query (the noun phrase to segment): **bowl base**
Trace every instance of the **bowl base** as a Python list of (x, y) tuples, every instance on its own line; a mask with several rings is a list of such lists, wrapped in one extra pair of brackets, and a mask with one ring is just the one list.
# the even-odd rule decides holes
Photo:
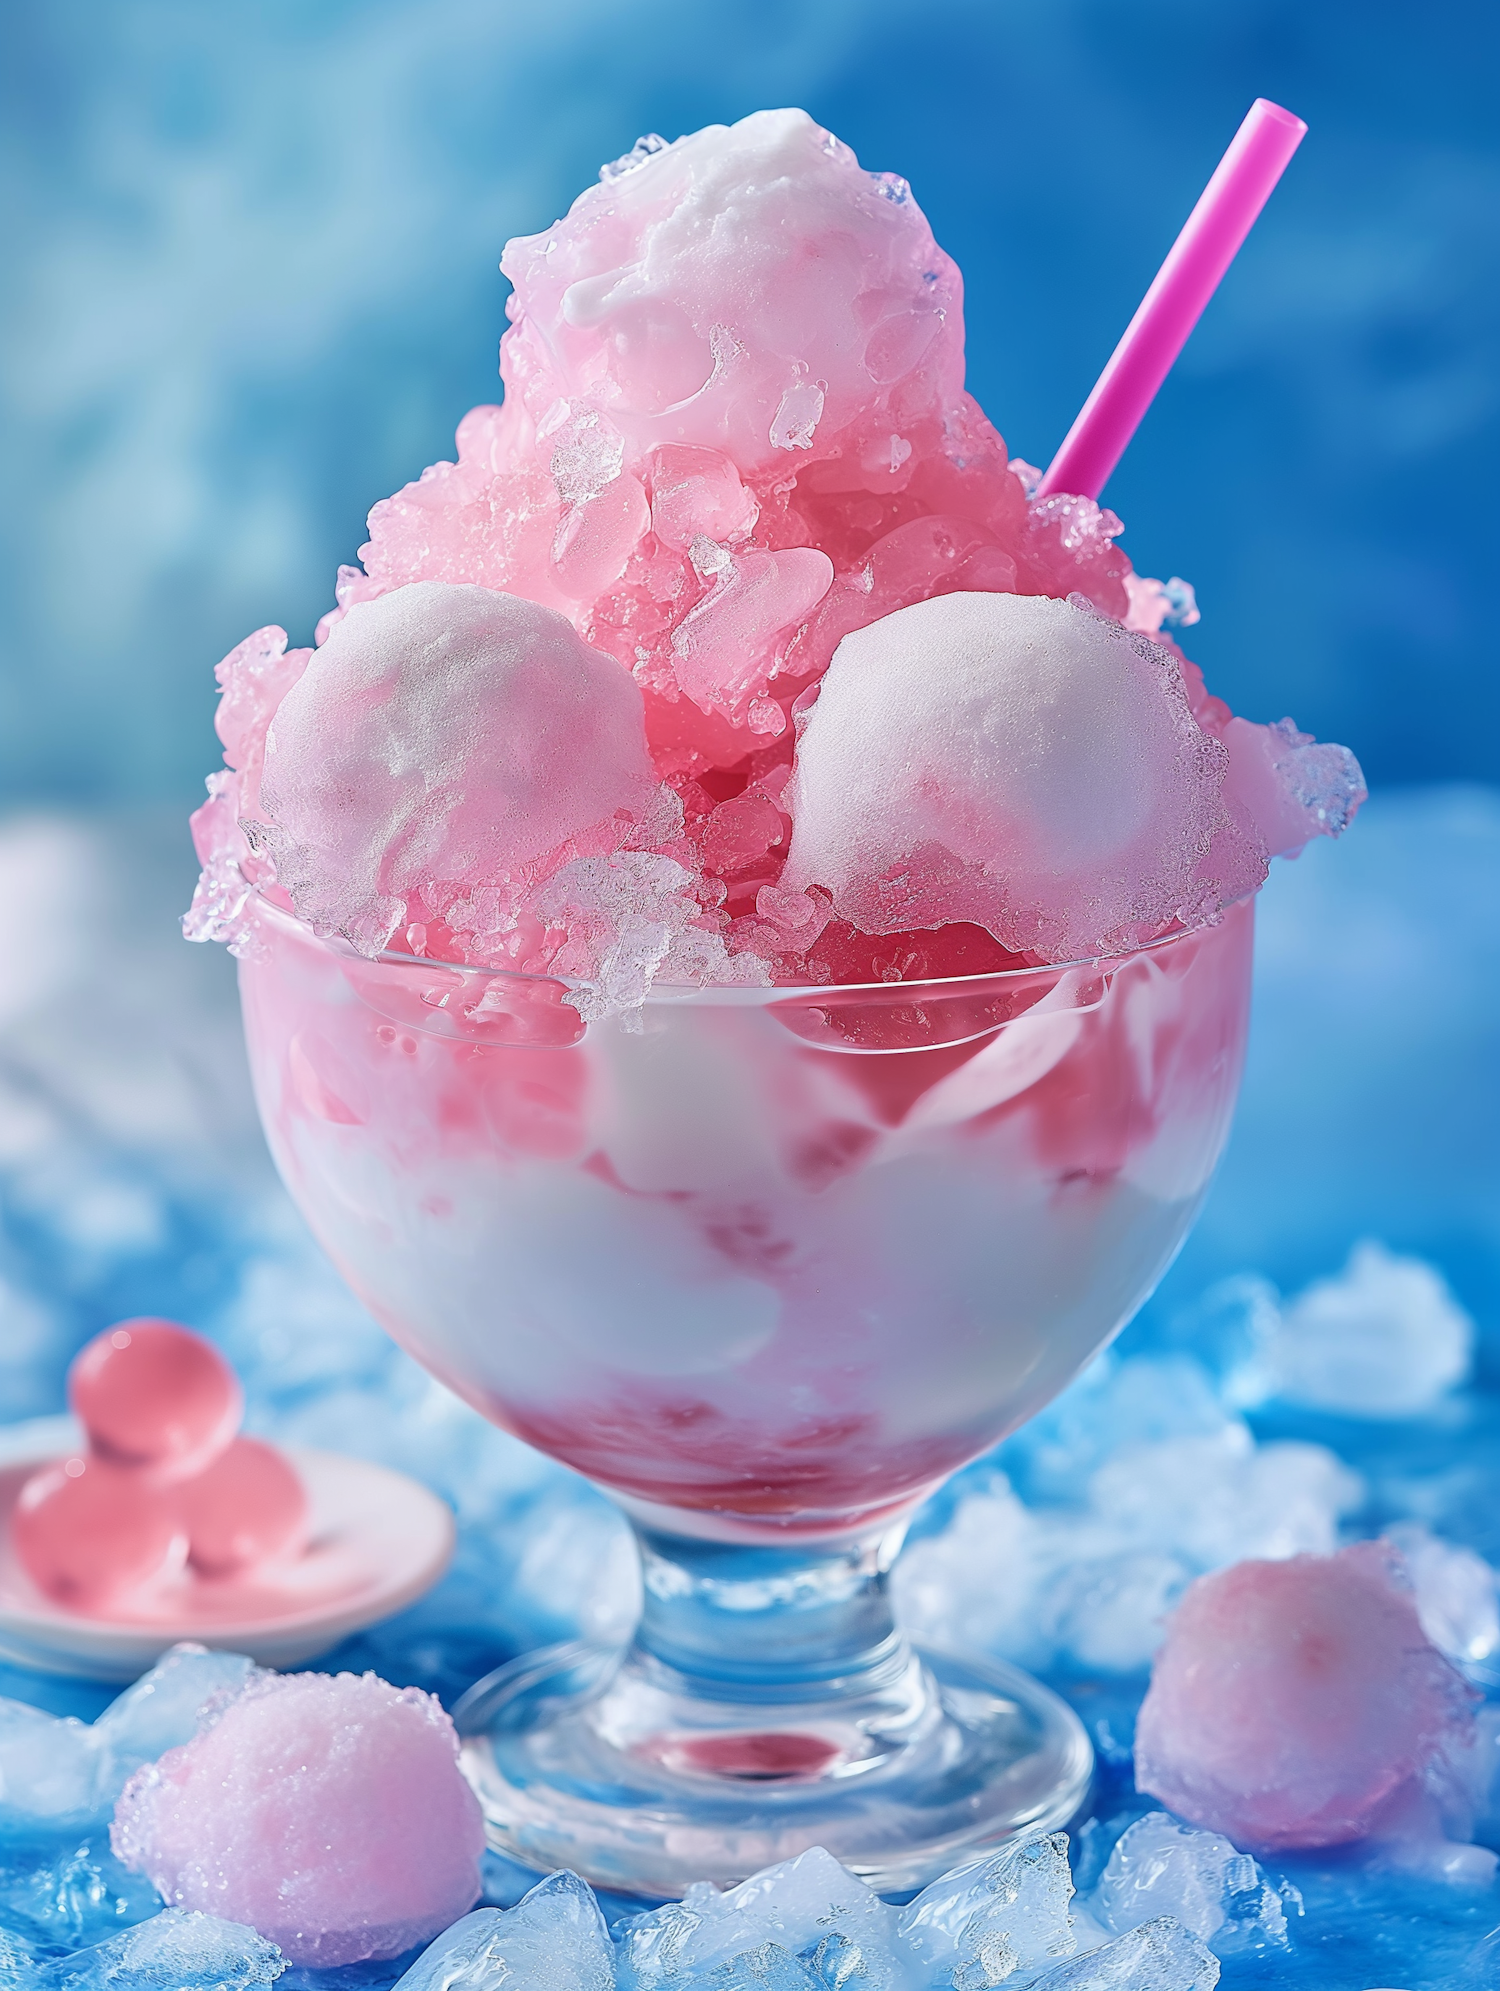
[(694, 1880), (729, 1886), (763, 1868), (820, 1845), (882, 1894), (909, 1894), (968, 1857), (1016, 1836), (1057, 1828), (1071, 1819), (1087, 1795), (1094, 1758), (1081, 1722), (1060, 1698), (1024, 1673), (998, 1661), (912, 1648), (901, 1641), (876, 1681), (794, 1705), (705, 1697), (637, 1645), (626, 1653), (575, 1643), (524, 1656), (477, 1684), (456, 1707), (466, 1773), (480, 1800), (491, 1845), (522, 1865), (544, 1872), (569, 1867), (600, 1889), (653, 1901), (679, 1897)]

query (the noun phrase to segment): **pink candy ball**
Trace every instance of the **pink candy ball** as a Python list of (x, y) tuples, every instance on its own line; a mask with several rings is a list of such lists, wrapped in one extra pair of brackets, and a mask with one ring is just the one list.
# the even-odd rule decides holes
[(229, 1444), (238, 1428), (243, 1408), (242, 1391), (231, 1369), (210, 1343), (182, 1326), (162, 1319), (131, 1319), (99, 1334), (76, 1358), (69, 1372), (69, 1396), (73, 1409), (87, 1429), (92, 1448), (101, 1458), (122, 1466), (146, 1469), (159, 1484), (175, 1481), (200, 1471)]
[(134, 1775), (117, 1804), (110, 1840), (116, 1855), (131, 1869), (147, 1874), (168, 1903), (251, 1925), (293, 1961), (322, 1967), (394, 1955), (435, 1936), (471, 1907), (479, 1893), (478, 1862), (485, 1842), (479, 1805), (458, 1767), (458, 1743), (451, 1722), (435, 1698), (414, 1688), (396, 1689), (375, 1675), (260, 1675), (205, 1731)]
[(1136, 1785), (1194, 1824), (1222, 1832), (1242, 1847), (1269, 1850), (1330, 1845), (1358, 1839), (1370, 1829), (1383, 1802), (1428, 1761), (1447, 1736), (1460, 1736), (1470, 1723), (1469, 1694), (1461, 1678), (1425, 1637), (1397, 1555), (1384, 1543), (1365, 1542), (1330, 1556), (1301, 1555), (1284, 1561), (1246, 1561), (1201, 1578), (1188, 1589), (1172, 1620), (1136, 1725)]
[(305, 1542), (308, 1504), (302, 1484), (293, 1468), (275, 1448), (258, 1440), (238, 1437), (203, 1472), (177, 1489), (177, 1506), (188, 1528), (188, 1558), (195, 1572), (208, 1577), (229, 1576), (296, 1551)]
[(34, 1474), (25, 1484), (11, 1518), (11, 1540), (27, 1573), (45, 1594), (75, 1609), (98, 1612), (127, 1602), (135, 1592), (181, 1569), (187, 1553), (187, 1533), (173, 1507), (137, 1475), (100, 1460), (75, 1456)]

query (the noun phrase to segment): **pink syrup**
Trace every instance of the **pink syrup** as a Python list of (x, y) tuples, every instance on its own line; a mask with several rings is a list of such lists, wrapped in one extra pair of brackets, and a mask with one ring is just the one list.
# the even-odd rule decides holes
[(244, 1398), (234, 1372), (209, 1343), (186, 1328), (166, 1320), (140, 1319), (120, 1323), (92, 1340), (74, 1361), (69, 1376), (69, 1399), (88, 1437), (85, 1451), (44, 1466), (25, 1483), (10, 1521), (14, 1548), (29, 1576), (47, 1596), (83, 1614), (102, 1618), (131, 1616), (170, 1584), (189, 1610), (198, 1585), (212, 1584), (221, 1604), (229, 1585), (248, 1586), (271, 1565), (293, 1558), (306, 1544), (308, 1502), (295, 1470), (271, 1445), (238, 1436)]

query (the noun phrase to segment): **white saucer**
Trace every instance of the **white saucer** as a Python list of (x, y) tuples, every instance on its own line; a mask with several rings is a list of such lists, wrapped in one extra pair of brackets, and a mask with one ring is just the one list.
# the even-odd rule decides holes
[(179, 1640), (246, 1654), (261, 1664), (282, 1669), (314, 1658), (347, 1636), (407, 1607), (439, 1580), (451, 1559), (456, 1534), (451, 1510), (430, 1491), (404, 1474), (353, 1457), (296, 1447), (284, 1448), (305, 1484), (310, 1506), (309, 1545), (300, 1557), (261, 1574), (255, 1581), (213, 1582), (183, 1574), (127, 1614), (105, 1620), (65, 1609), (38, 1590), (9, 1545), (9, 1516), (24, 1483), (37, 1466), (66, 1453), (79, 1440), (72, 1420), (54, 1417), (0, 1432), (0, 1657), (38, 1669), (110, 1681), (133, 1681)]

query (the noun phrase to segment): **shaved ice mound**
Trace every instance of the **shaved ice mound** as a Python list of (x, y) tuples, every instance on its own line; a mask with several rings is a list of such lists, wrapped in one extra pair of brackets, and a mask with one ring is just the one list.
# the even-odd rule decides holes
[(1269, 1851), (1341, 1844), (1366, 1836), (1396, 1793), (1471, 1729), (1470, 1694), (1460, 1676), (1426, 1636), (1398, 1554), (1386, 1543), (1361, 1542), (1332, 1556), (1299, 1555), (1283, 1561), (1245, 1561), (1201, 1578), (1189, 1588), (1171, 1620), (1136, 1726), (1136, 1783), (1184, 1819), (1227, 1835), (1237, 1846)]
[(244, 1923), (278, 1946), (290, 1961), (322, 1967), (393, 1956), (430, 1939), (471, 1908), (480, 1891), (478, 1865), (485, 1841), (478, 1803), (459, 1770), (457, 1740), (450, 1720), (434, 1697), (414, 1688), (397, 1689), (371, 1675), (256, 1675), (197, 1737), (136, 1772), (118, 1800), (110, 1836), (115, 1855), (129, 1868), (147, 1875), (169, 1904)]
[[(1233, 717), (1166, 633), (1197, 620), (1190, 587), (1133, 575), (1115, 514), (1085, 495), (1045, 496), (964, 388), (962, 281), (902, 179), (871, 171), (801, 111), (780, 109), (666, 143), (644, 139), (548, 230), (509, 243), (503, 405), (474, 408), (458, 427), (457, 454), (374, 507), (360, 566), (343, 568), (313, 653), (260, 630), (219, 666), (226, 761), (193, 825), (204, 873), (185, 930), (253, 952), (260, 894), (357, 949), (561, 977), (586, 1021), (630, 1008), (656, 983), (881, 981), (981, 972), (1117, 952), (1207, 919), (1260, 884), (1268, 858), (1345, 827), (1365, 793), (1353, 756), (1297, 732)], [(862, 742), (857, 782), (832, 774), (841, 710)], [(890, 693), (861, 714), (848, 684), (875, 659)], [(974, 616), (1007, 619), (1020, 647), (977, 640)]]

